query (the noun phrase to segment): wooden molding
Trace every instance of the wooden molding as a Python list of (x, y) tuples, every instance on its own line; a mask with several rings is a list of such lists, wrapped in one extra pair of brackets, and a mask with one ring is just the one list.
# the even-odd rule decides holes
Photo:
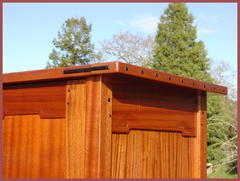
[[(183, 77), (158, 71), (119, 62), (109, 62), (107, 63), (101, 63), (81, 66), (69, 67), (50, 69), (30, 71), (11, 73), (3, 74), (3, 83), (6, 84), (29, 82), (43, 81), (50, 80), (75, 79), (77, 78), (84, 77), (92, 75), (107, 74), (123, 74), (132, 76), (137, 77), (143, 79), (153, 80), (159, 82), (164, 82), (169, 84), (173, 84), (182, 87), (188, 87), (188, 88), (212, 92), (227, 95), (227, 89), (226, 87), (213, 84), (201, 81)], [(108, 69), (101, 69), (101, 67), (106, 67), (107, 65)], [(80, 72), (79, 69), (84, 69)], [(67, 72), (73, 72), (71, 73), (66, 73)]]
[(227, 88), (223, 86), (221, 86), (198, 80), (188, 78), (167, 73), (154, 70), (140, 67), (129, 64), (118, 62), (118, 72), (124, 74), (137, 77), (139, 78), (143, 78), (160, 82), (163, 82), (176, 85), (182, 87), (186, 87), (194, 89), (212, 92), (226, 95), (227, 93)]

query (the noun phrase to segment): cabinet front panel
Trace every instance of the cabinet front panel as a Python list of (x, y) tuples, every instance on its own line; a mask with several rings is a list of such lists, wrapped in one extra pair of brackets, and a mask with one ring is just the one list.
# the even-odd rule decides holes
[(42, 119), (37, 115), (18, 115), (16, 116), (5, 116), (3, 123), (3, 174), (4, 178), (64, 178), (65, 166), (65, 136), (65, 119)]
[(132, 130), (127, 134), (121, 134), (117, 133), (112, 135), (112, 178), (193, 178), (194, 176), (193, 170), (194, 166), (194, 160), (192, 152), (193, 150), (193, 138), (189, 137), (182, 137), (181, 133), (174, 132), (152, 131)]

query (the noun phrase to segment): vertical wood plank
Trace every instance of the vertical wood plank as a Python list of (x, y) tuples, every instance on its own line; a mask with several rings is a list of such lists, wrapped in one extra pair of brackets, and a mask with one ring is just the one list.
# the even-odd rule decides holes
[(126, 165), (127, 149), (127, 134), (113, 134), (112, 137), (112, 163), (111, 174), (111, 178), (126, 178)]
[(110, 178), (111, 174), (111, 136), (112, 104), (112, 94), (107, 77), (100, 75), (95, 76), (90, 76), (83, 80), (74, 80), (68, 82), (67, 91), (67, 130), (67, 134), (68, 136), (66, 141), (67, 157), (67, 165), (66, 178)]
[[(111, 172), (111, 142), (112, 124), (111, 126), (112, 120), (112, 94), (111, 89), (109, 86), (107, 77), (100, 75), (96, 76), (91, 76), (86, 78), (87, 94), (86, 114), (85, 147), (85, 178), (110, 178)], [(108, 103), (108, 97), (111, 100)]]
[(67, 94), (66, 99), (66, 118), (67, 124), (66, 122), (67, 127), (66, 132), (67, 135), (66, 140), (66, 164), (67, 162), (65, 177), (68, 178), (84, 178), (84, 169), (85, 161), (84, 163), (85, 141), (85, 130), (86, 108), (86, 85), (84, 80), (73, 80), (68, 82), (66, 93)]
[(170, 162), (169, 154), (170, 150), (169, 149), (169, 133), (167, 132), (160, 132), (160, 149), (161, 151), (159, 155), (161, 160), (161, 172), (162, 178), (169, 178), (169, 174), (170, 170), (169, 171), (170, 166), (169, 163), (170, 165), (169, 160)]
[(10, 144), (12, 139), (11, 128), (12, 123), (12, 119), (8, 119), (6, 116), (5, 118), (2, 122), (3, 132), (2, 131), (3, 140), (3, 144), (2, 142), (3, 148), (3, 159), (2, 159), (4, 164), (3, 165), (3, 177), (5, 178), (9, 178), (10, 174), (10, 159), (11, 157), (7, 154), (5, 153), (10, 153), (11, 149), (11, 144)]
[[(193, 177), (189, 177), (189, 166), (190, 168), (189, 159), (189, 155), (192, 154), (190, 150), (189, 149), (189, 137), (182, 137), (182, 143), (181, 147), (182, 151), (181, 159), (181, 163), (178, 168), (182, 167), (181, 168), (182, 174), (180, 178), (191, 178)], [(195, 166), (193, 165), (192, 165), (190, 166)]]
[(206, 118), (207, 115), (206, 110), (206, 94), (205, 92), (201, 92), (199, 91), (197, 98), (198, 111), (196, 113), (196, 128), (197, 134), (196, 132), (196, 137), (192, 138), (189, 138), (189, 152), (190, 152), (194, 153), (189, 155), (189, 163), (192, 167), (191, 172), (191, 178), (205, 178), (207, 177), (206, 168), (207, 155), (206, 130), (207, 123)]
[(206, 106), (207, 100), (206, 92), (202, 92), (200, 102), (201, 100), (201, 156), (202, 160), (201, 165), (201, 178), (207, 178), (207, 110)]
[(170, 132), (169, 135), (169, 155), (170, 153), (169, 160), (169, 178), (178, 178), (176, 177), (177, 163), (177, 140), (178, 142), (177, 137), (177, 133), (173, 132)]
[[(29, 147), (31, 156), (27, 155), (29, 156), (29, 177), (32, 178), (36, 178), (41, 177), (46, 178), (50, 177), (50, 178), (54, 177), (54, 171), (50, 169), (51, 165), (51, 164), (55, 164), (49, 159), (51, 159), (51, 155), (47, 155), (52, 152), (51, 150), (51, 146), (54, 146), (49, 143), (50, 142), (54, 143), (55, 141), (56, 140), (51, 140), (50, 136), (49, 138), (50, 132), (56, 132), (55, 127), (50, 130), (49, 125), (50, 127), (51, 122), (47, 120), (36, 119), (32, 116), (30, 122), (28, 129), (31, 131), (29, 131), (30, 135), (29, 143), (31, 146)], [(45, 156), (41, 158), (41, 155)], [(45, 160), (46, 157), (49, 160)], [(56, 134), (56, 136), (60, 136), (58, 135)], [(59, 164), (59, 162), (56, 163)], [(64, 125), (64, 120), (63, 123)]]
[(13, 122), (15, 123), (13, 124), (12, 125), (12, 129), (11, 133), (12, 135), (12, 139), (10, 143), (11, 144), (10, 157), (11, 157), (10, 160), (10, 177), (15, 178), (19, 177), (18, 176), (18, 172), (19, 168), (18, 168), (20, 165), (18, 156), (19, 148), (19, 138), (20, 129), (19, 131), (20, 123), (21, 123), (19, 117), (14, 117)]

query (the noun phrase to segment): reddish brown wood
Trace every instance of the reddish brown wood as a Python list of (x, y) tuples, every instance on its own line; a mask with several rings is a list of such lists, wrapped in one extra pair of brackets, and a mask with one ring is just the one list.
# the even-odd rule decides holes
[[(114, 73), (117, 72), (117, 63), (115, 62), (112, 62), (108, 63), (103, 63), (88, 65), (69, 67), (64, 67), (51, 69), (47, 69), (30, 71), (11, 73), (3, 74), (3, 82), (4, 84), (26, 82), (46, 81), (47, 80), (71, 79), (93, 75), (110, 73)], [(70, 74), (64, 74), (64, 70), (86, 68), (98, 66), (103, 66), (108, 64), (109, 68), (108, 70), (101, 70), (89, 72), (76, 73)]]
[(118, 72), (120, 73), (129, 75), (141, 78), (145, 78), (150, 80), (154, 80), (160, 82), (165, 82), (167, 83), (185, 87), (189, 87), (189, 88), (201, 90), (213, 92), (227, 95), (227, 89), (226, 87), (213, 84), (201, 81), (183, 77), (167, 73), (149, 69), (136, 66), (119, 62), (118, 65)]
[(154, 81), (144, 80), (122, 75), (119, 75), (114, 77), (112, 81), (113, 97), (113, 132), (129, 132), (130, 129), (161, 130), (176, 131), (181, 131), (184, 136), (196, 136), (195, 117), (195, 113), (197, 110), (197, 91), (191, 89), (163, 83), (156, 85)]
[(65, 86), (66, 82), (60, 81), (56, 82), (48, 82), (36, 83), (26, 84), (8, 85), (4, 85), (3, 96), (3, 116), (10, 115), (27, 115), (38, 114), (42, 118), (64, 118), (65, 116), (66, 93)]
[(189, 155), (188, 154), (190, 164), (195, 166), (190, 168), (190, 172), (192, 173), (194, 179), (195, 178), (206, 178), (207, 176), (207, 170), (206, 166), (207, 162), (207, 121), (206, 116), (207, 118), (206, 106), (206, 92), (203, 92), (199, 91), (197, 96), (197, 100), (198, 110), (195, 115), (196, 125), (196, 137), (193, 137), (189, 138), (189, 143), (188, 147), (189, 151), (193, 154)]
[(173, 132), (154, 131), (138, 130), (132, 130), (127, 134), (112, 134), (112, 173), (111, 178), (179, 178), (194, 178), (194, 173), (190, 170), (196, 167), (196, 164), (190, 161), (193, 150), (189, 150), (189, 144), (191, 137), (182, 137), (181, 133)]
[(111, 105), (108, 101), (109, 97), (111, 100), (112, 93), (107, 84), (108, 84), (106, 78), (100, 75), (96, 76), (91, 76), (86, 79), (86, 109), (85, 132), (85, 139), (84, 156), (85, 158), (83, 168), (84, 166), (84, 178), (110, 178), (111, 172), (111, 137), (112, 129), (111, 131), (112, 123), (112, 118), (108, 115), (112, 115)]
[[(227, 93), (226, 87), (219, 86), (130, 65), (117, 62), (91, 65), (79, 67), (88, 67), (104, 65), (109, 65), (111, 69), (72, 74), (63, 74), (64, 69), (80, 68), (73, 67), (8, 74), (4, 75), (4, 93), (3, 97), (4, 115), (3, 126), (4, 178), (11, 178), (202, 178), (206, 177), (206, 90), (223, 94)], [(52, 119), (60, 117), (66, 119)]]
[(66, 110), (66, 121), (67, 119), (66, 129), (67, 134), (66, 141), (66, 164), (67, 162), (65, 173), (66, 173), (65, 178), (84, 178), (85, 176), (84, 170), (85, 150), (85, 143), (86, 137), (85, 139), (86, 111), (86, 85), (85, 80), (72, 80), (68, 81), (67, 90), (66, 95), (67, 93), (67, 102), (68, 102)]
[(6, 178), (64, 178), (65, 168), (65, 138), (66, 140), (65, 129), (66, 125), (64, 119), (42, 119), (37, 115), (19, 115), (15, 116), (5, 116), (3, 123), (3, 177)]
[(67, 102), (70, 102), (67, 106), (67, 139), (67, 166), (65, 178), (110, 178), (111, 172), (111, 133), (112, 135), (111, 127), (112, 121), (110, 115), (112, 114), (111, 107), (112, 107), (111, 100), (112, 98), (106, 77), (98, 76), (91, 76), (83, 80), (68, 81), (67, 92)]
[(200, 97), (198, 97), (198, 101), (200, 105), (200, 107), (199, 107), (201, 112), (200, 121), (200, 126), (201, 132), (200, 136), (201, 138), (200, 142), (201, 146), (200, 145), (201, 155), (201, 160), (202, 158), (201, 165), (201, 178), (207, 178), (207, 104), (207, 97), (206, 92), (201, 92)]
[[(9, 83), (26, 82), (61, 79), (70, 79), (80, 77), (84, 77), (92, 75), (103, 74), (109, 74), (116, 73), (125, 74), (133, 76), (157, 81), (158, 82), (165, 82), (167, 83), (190, 88), (195, 89), (223, 94), (227, 95), (227, 89), (226, 87), (208, 83), (179, 76), (162, 72), (141, 67), (123, 63), (119, 62), (110, 62), (108, 63), (104, 63), (96, 64), (81, 66), (70, 67), (50, 69), (46, 70), (41, 70), (21, 72), (4, 74), (3, 77), (3, 81), (5, 84)], [(79, 73), (69, 74), (64, 74), (63, 72), (64, 70), (82, 68), (93, 67), (98, 66), (102, 66), (104, 65), (108, 65), (110, 69), (106, 70), (100, 70), (96, 71)]]

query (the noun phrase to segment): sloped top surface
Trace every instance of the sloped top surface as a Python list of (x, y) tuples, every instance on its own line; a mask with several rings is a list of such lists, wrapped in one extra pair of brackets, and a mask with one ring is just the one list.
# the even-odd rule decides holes
[(116, 74), (114, 73), (125, 74), (131, 76), (162, 82), (190, 88), (195, 89), (217, 93), (227, 95), (227, 87), (222, 86), (209, 83), (179, 76), (162, 72), (141, 67), (119, 62), (109, 62), (107, 63), (103, 63), (87, 65), (79, 66), (50, 69), (39, 70), (20, 72), (3, 74), (3, 83), (8, 84), (28, 82), (44, 81), (49, 80), (57, 80), (70, 79), (80, 77), (84, 77), (92, 75), (103, 74)]

